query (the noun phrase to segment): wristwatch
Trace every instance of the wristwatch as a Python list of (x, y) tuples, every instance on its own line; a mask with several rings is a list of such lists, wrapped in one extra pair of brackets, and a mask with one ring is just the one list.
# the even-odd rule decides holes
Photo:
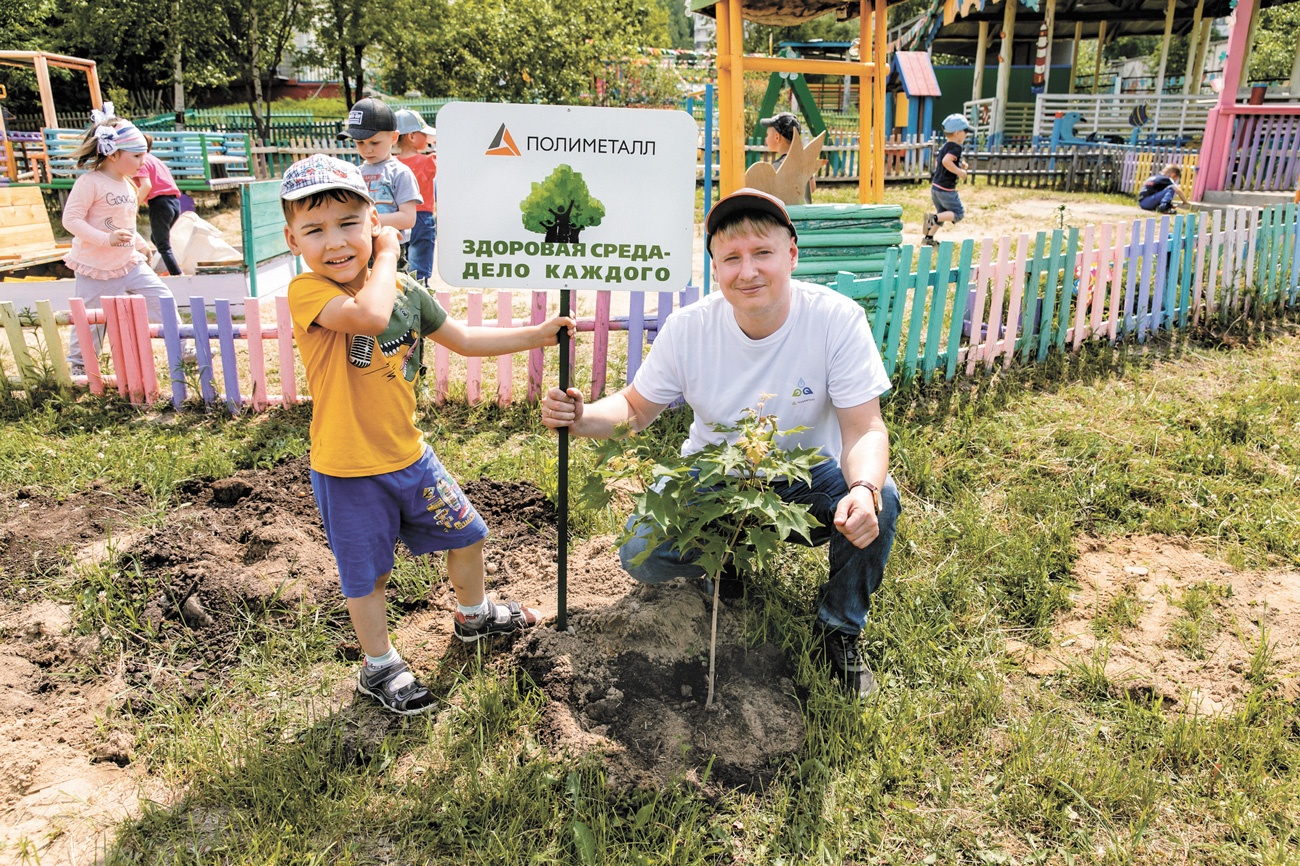
[(875, 512), (878, 516), (883, 509), (880, 493), (878, 488), (870, 482), (865, 480), (858, 480), (853, 482), (849, 486), (849, 490), (859, 487), (864, 487), (870, 491)]

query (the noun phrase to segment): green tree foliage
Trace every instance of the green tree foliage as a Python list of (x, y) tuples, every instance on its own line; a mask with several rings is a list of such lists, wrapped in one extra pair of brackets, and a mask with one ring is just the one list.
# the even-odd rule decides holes
[(533, 183), (531, 192), (520, 204), (524, 227), (530, 231), (545, 234), (545, 242), (576, 243), (583, 228), (599, 225), (605, 214), (604, 204), (592, 197), (581, 174), (573, 171), (569, 165), (561, 164), (542, 183)]
[(562, 3), (551, 0), (458, 0), (423, 18), (384, 63), (384, 80), (395, 93), (415, 88), (429, 95), (518, 102), (577, 103), (590, 98), (594, 81), (605, 61), (631, 55), (640, 46), (666, 47), (669, 43), (667, 16), (656, 0), (572, 0)]
[(680, 49), (690, 49), (694, 47), (693, 21), (686, 11), (686, 4), (680, 0), (657, 0), (666, 15), (666, 25), (668, 33), (668, 47)]
[(1250, 81), (1278, 81), (1290, 78), (1297, 49), (1297, 40), (1300, 33), (1300, 5), (1294, 4), (1276, 6), (1262, 11), (1257, 33), (1248, 76)]

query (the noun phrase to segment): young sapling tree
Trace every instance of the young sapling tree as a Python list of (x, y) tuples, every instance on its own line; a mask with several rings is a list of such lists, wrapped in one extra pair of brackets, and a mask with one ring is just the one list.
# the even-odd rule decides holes
[(730, 562), (741, 574), (761, 571), (773, 560), (780, 542), (793, 534), (809, 539), (818, 521), (808, 513), (808, 506), (782, 501), (773, 481), (811, 483), (810, 469), (826, 459), (814, 448), (783, 448), (780, 440), (807, 428), (778, 431), (776, 416), (762, 411), (769, 396), (765, 394), (757, 409), (750, 409), (734, 424), (714, 427), (727, 438), (720, 444), (711, 444), (688, 456), (655, 457), (645, 437), (612, 438), (596, 444), (597, 460), (594, 472), (588, 476), (578, 496), (595, 511), (607, 506), (616, 482), (633, 482), (642, 489), (632, 497), (638, 518), (619, 540), (620, 545), (631, 539), (638, 530), (648, 531), (646, 550), (633, 561), (638, 564), (665, 543), (682, 554), (698, 551), (697, 563), (712, 580), (714, 589), (706, 710), (713, 708), (719, 583), (724, 567)]

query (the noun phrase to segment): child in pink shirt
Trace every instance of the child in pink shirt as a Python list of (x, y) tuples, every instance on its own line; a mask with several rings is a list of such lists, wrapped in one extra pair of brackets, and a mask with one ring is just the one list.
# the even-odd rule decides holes
[(180, 191), (167, 165), (152, 153), (153, 140), (150, 135), (144, 134), (148, 149), (144, 157), (143, 163), (135, 178), (139, 188), (137, 196), (147, 204), (150, 220), (151, 240), (158, 251), (169, 274), (176, 276), (183, 274), (171, 248), (170, 231), (181, 214)]
[[(130, 122), (113, 117), (111, 103), (105, 103), (105, 112), (93, 112), (95, 122), (75, 154), (77, 165), (91, 168), (77, 179), (64, 206), (62, 223), (73, 236), (71, 248), (64, 261), (76, 275), (75, 292), (89, 308), (101, 308), (100, 298), (128, 293), (146, 297), (150, 321), (161, 322), (161, 298), (173, 296), (169, 289), (147, 264), (148, 244), (136, 230), (137, 190), (131, 180), (140, 170), (148, 146), (142, 133)], [(85, 376), (83, 350), (73, 328), (67, 357), (73, 376)], [(99, 353), (103, 327), (92, 327), (95, 354)]]

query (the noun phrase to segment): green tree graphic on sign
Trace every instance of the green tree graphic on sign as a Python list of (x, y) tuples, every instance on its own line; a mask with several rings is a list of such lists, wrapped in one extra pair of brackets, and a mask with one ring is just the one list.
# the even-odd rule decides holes
[(545, 234), (545, 241), (559, 243), (577, 243), (582, 229), (599, 225), (605, 213), (604, 204), (592, 197), (581, 175), (566, 164), (561, 164), (541, 183), (533, 183), (531, 192), (520, 204), (524, 226), (528, 231)]

